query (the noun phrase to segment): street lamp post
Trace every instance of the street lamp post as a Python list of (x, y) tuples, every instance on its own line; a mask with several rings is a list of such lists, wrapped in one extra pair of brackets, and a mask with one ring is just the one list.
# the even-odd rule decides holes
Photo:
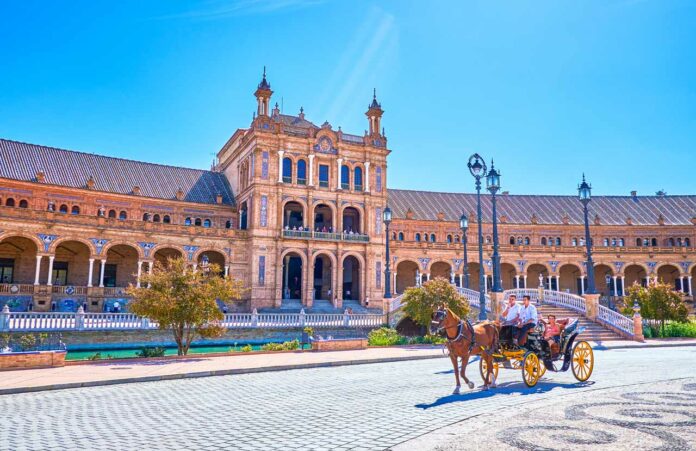
[(480, 192), (481, 190), (481, 178), (486, 175), (487, 169), (484, 161), (481, 156), (477, 154), (473, 154), (469, 159), (468, 166), (470, 172), (475, 179), (475, 183), (477, 194), (477, 210), (478, 232), (479, 275), (479, 303), (480, 305), (479, 320), (487, 320), (486, 310), (485, 289), (485, 271), (483, 261), (483, 246), (482, 223), (482, 216)]
[(468, 241), (467, 237), (468, 223), (468, 216), (463, 212), (460, 218), (460, 227), (462, 231), (463, 255), (463, 265), (464, 279), (464, 283), (463, 287), (469, 289), (469, 279), (468, 256), (467, 247)]
[(588, 282), (588, 286), (586, 292), (588, 294), (595, 294), (596, 292), (595, 286), (594, 269), (592, 257), (592, 244), (589, 226), (588, 209), (588, 205), (591, 199), (591, 186), (586, 182), (584, 173), (583, 175), (582, 183), (578, 187), (579, 199), (583, 205), (585, 235), (587, 259), (586, 264), (586, 269)]
[(486, 177), (487, 190), (491, 193), (492, 209), (493, 244), (492, 266), (493, 278), (493, 283), (492, 292), (502, 292), (501, 267), (499, 249), (499, 241), (498, 237), (497, 218), (496, 194), (500, 187), (500, 174), (494, 167), (494, 163), (492, 159), (491, 164), (491, 168)]
[(384, 298), (388, 299), (392, 297), (390, 284), (391, 280), (390, 272), (390, 250), (389, 246), (390, 242), (389, 228), (392, 218), (392, 214), (391, 209), (387, 206), (383, 212), (383, 221), (385, 225), (386, 233), (386, 251), (385, 274), (385, 287)]

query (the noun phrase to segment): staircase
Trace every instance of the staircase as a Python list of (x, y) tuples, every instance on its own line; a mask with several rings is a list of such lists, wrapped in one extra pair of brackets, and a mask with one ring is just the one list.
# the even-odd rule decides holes
[(299, 313), (303, 308), (307, 314), (312, 313), (343, 314), (346, 309), (350, 308), (354, 314), (382, 314), (381, 308), (367, 308), (361, 305), (359, 301), (355, 300), (343, 300), (343, 307), (338, 309), (334, 307), (331, 301), (325, 300), (314, 300), (311, 308), (308, 308), (302, 304), (301, 300), (297, 299), (283, 299), (280, 308), (266, 308), (257, 310), (260, 313)]
[(577, 318), (579, 322), (579, 326), (585, 328), (584, 332), (579, 335), (579, 339), (590, 341), (625, 340), (622, 336), (606, 328), (599, 324), (589, 320), (577, 312), (569, 309), (552, 305), (545, 304), (543, 305), (536, 305), (538, 312), (545, 319), (550, 315), (555, 315), (557, 319), (568, 318)]

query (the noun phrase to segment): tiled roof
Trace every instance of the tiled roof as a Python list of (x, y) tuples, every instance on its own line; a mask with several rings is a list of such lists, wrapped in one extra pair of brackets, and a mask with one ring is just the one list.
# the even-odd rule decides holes
[(88, 178), (92, 176), (95, 182), (94, 190), (123, 194), (132, 194), (134, 186), (140, 187), (141, 196), (172, 200), (176, 198), (176, 192), (180, 189), (184, 190), (184, 201), (211, 204), (216, 203), (216, 194), (223, 194), (223, 204), (234, 205), (234, 198), (230, 186), (224, 174), (210, 171), (155, 164), (110, 157), (0, 139), (0, 178), (28, 181), (36, 181), (37, 172), (43, 171), (45, 175), (45, 183), (76, 188), (85, 188)]
[[(633, 225), (657, 225), (661, 214), (666, 225), (689, 225), (696, 214), (696, 195), (677, 196), (593, 196), (589, 206), (590, 222), (594, 222), (595, 215), (599, 216), (602, 225), (626, 225), (629, 217)], [(583, 214), (582, 205), (576, 196), (548, 195), (498, 195), (497, 209), (499, 218), (505, 215), (507, 223), (520, 224), (531, 224), (534, 214), (539, 224), (563, 224), (563, 217), (567, 215), (569, 224), (583, 224)], [(476, 195), (471, 193), (447, 193), (388, 189), (388, 203), (392, 210), (394, 218), (405, 218), (409, 208), (414, 212), (413, 219), (436, 220), (438, 213), (443, 212), (445, 221), (458, 221), (462, 212), (476, 213)], [(482, 195), (482, 213), (485, 222), (491, 222), (492, 217), (490, 195)], [(474, 218), (470, 217), (470, 223), (474, 223)]]
[(283, 114), (279, 114), (278, 119), (285, 125), (296, 127), (305, 128), (310, 129), (308, 128), (319, 129), (316, 125), (311, 122), (297, 116), (287, 115)]

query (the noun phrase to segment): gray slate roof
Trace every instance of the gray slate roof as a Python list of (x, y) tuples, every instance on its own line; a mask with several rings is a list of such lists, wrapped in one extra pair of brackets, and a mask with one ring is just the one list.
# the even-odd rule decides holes
[[(696, 217), (696, 195), (677, 196), (594, 196), (589, 205), (590, 220), (592, 224), (598, 214), (602, 225), (626, 225), (629, 216), (633, 225), (657, 225), (661, 214), (666, 225), (690, 225), (692, 218)], [(539, 224), (563, 224), (563, 217), (567, 214), (570, 224), (583, 224), (583, 214), (582, 205), (576, 196), (548, 195), (497, 195), (497, 203), (498, 217), (507, 216), (507, 223), (520, 224), (531, 224), (531, 218), (535, 214)], [(405, 218), (409, 207), (414, 213), (413, 219), (436, 220), (439, 212), (444, 213), (444, 221), (458, 221), (462, 212), (476, 213), (476, 195), (472, 193), (447, 193), (388, 189), (388, 203), (392, 210), (394, 218)], [(482, 194), (482, 213), (485, 222), (491, 222), (492, 214), (490, 196)], [(475, 222), (475, 216), (469, 216), (470, 223)]]
[(45, 183), (50, 184), (78, 188), (86, 188), (87, 179), (91, 176), (95, 179), (95, 190), (123, 194), (131, 194), (135, 186), (139, 186), (142, 196), (156, 198), (174, 200), (179, 187), (184, 191), (184, 200), (190, 202), (214, 204), (218, 193), (223, 195), (223, 204), (234, 205), (234, 197), (229, 184), (224, 174), (210, 171), (155, 164), (110, 157), (0, 139), (0, 178), (28, 181), (36, 181), (36, 176), (39, 171), (43, 171), (45, 175)]

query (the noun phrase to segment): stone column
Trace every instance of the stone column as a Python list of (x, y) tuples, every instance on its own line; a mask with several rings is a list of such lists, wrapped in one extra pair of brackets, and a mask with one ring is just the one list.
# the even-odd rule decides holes
[(285, 151), (283, 150), (279, 150), (278, 153), (279, 158), (278, 163), (278, 182), (282, 184), (283, 178), (282, 180), (283, 172), (282, 170), (283, 166), (283, 159)]
[(370, 174), (369, 170), (370, 166), (370, 162), (368, 161), (364, 163), (365, 168), (365, 172), (364, 176), (365, 180), (364, 185), (364, 191), (369, 193), (370, 189)]
[(597, 316), (598, 312), (599, 300), (600, 294), (584, 294), (583, 296), (586, 301), (586, 314), (587, 318), (596, 321)]
[(554, 277), (550, 275), (548, 276), (547, 277), (548, 289), (551, 290), (552, 286), (552, 277)]
[(638, 304), (634, 304), (633, 310), (634, 310), (633, 320), (634, 336), (634, 340), (637, 341), (644, 342), (645, 340), (643, 333), (642, 324), (642, 318), (640, 314), (640, 308)]
[(613, 277), (612, 275), (613, 283), (613, 296), (618, 296), (617, 282), (618, 276), (614, 275)]
[(560, 286), (560, 276), (558, 275), (555, 276), (556, 282), (556, 287), (557, 291), (561, 291)]
[(138, 260), (137, 265), (137, 273), (136, 284), (136, 288), (140, 288), (140, 279), (142, 271), (142, 263), (144, 263), (140, 260)]
[[(154, 262), (148, 262), (148, 274), (151, 275), (153, 270)], [(147, 288), (151, 288), (151, 283), (148, 283), (148, 284)]]
[(224, 276), (227, 277), (228, 277), (229, 273), (229, 265), (225, 265), (224, 272)]
[(524, 274), (523, 278), (524, 280), (524, 287), (526, 290), (527, 286), (527, 274)]
[(693, 298), (693, 289), (692, 280), (692, 276), (688, 276), (688, 281), (689, 293)]
[(393, 279), (392, 290), (392, 294), (396, 294), (397, 293), (396, 288), (397, 273), (395, 270), (392, 275)]
[(100, 271), (100, 276), (99, 287), (104, 287), (104, 277), (106, 260), (104, 259), (101, 260)]
[(50, 255), (49, 258), (48, 275), (47, 284), (48, 286), (52, 286), (52, 275), (53, 265), (55, 257), (54, 255)]
[(315, 156), (314, 154), (310, 154), (308, 155), (309, 163), (309, 175), (308, 186), (314, 186), (314, 181), (313, 183), (314, 175), (314, 160)]
[(40, 273), (42, 256), (37, 254), (36, 258), (36, 262), (35, 277), (34, 285), (39, 285), (40, 283)]
[(518, 289), (520, 288), (520, 277), (519, 275), (515, 275), (515, 288)]
[(581, 296), (584, 296), (585, 292), (585, 276), (581, 276), (580, 280), (581, 282)]
[(93, 270), (94, 258), (91, 258), (87, 261), (89, 261), (88, 272), (88, 278), (87, 287), (91, 287), (93, 286), (92, 282), (93, 278)]
[(341, 170), (343, 159), (338, 157), (337, 162), (337, 180), (336, 189), (339, 190), (341, 189), (341, 182), (342, 184), (341, 175)]
[(621, 290), (622, 296), (624, 296), (626, 295), (625, 286), (625, 276), (622, 275), (621, 278)]
[(451, 284), (455, 284), (455, 276), (454, 271), (451, 271), (450, 276), (450, 282)]
[(459, 282), (459, 287), (462, 287), (463, 289), (463, 274), (458, 274)]

